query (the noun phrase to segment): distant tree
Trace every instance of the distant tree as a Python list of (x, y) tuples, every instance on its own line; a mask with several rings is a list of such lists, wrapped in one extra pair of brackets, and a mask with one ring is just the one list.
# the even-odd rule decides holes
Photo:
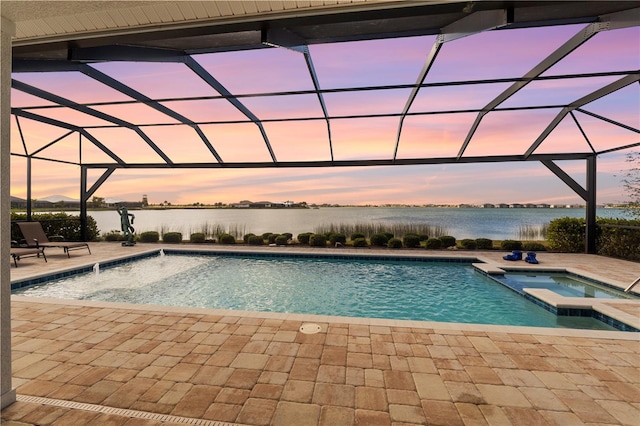
[(105, 199), (103, 197), (99, 197), (96, 196), (92, 197), (92, 205), (94, 208), (98, 208), (103, 207), (105, 203)]
[(640, 152), (632, 152), (627, 154), (626, 161), (629, 164), (629, 168), (625, 171), (622, 177), (623, 188), (629, 197), (628, 210), (633, 217), (640, 217)]

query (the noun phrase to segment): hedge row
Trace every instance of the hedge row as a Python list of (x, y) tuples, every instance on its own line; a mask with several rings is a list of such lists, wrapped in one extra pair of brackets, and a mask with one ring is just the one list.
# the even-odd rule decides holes
[[(59, 213), (40, 213), (32, 215), (32, 221), (40, 222), (46, 235), (51, 236), (58, 235), (63, 237), (65, 241), (82, 241), (81, 224), (80, 215), (70, 215), (64, 212)], [(13, 226), (13, 222), (20, 221), (26, 221), (27, 217), (26, 213), (21, 213), (11, 212), (11, 219), (12, 223), (11, 232), (11, 239), (15, 241), (22, 241), (23, 237), (17, 225)], [(87, 235), (88, 241), (98, 241), (100, 232), (95, 221), (91, 216), (87, 216)]]
[[(640, 219), (613, 219), (597, 218), (596, 244), (597, 254), (640, 262)], [(553, 220), (549, 225), (547, 238), (550, 249), (554, 251), (570, 253), (585, 253), (585, 243), (586, 223), (585, 219), (565, 217)], [(634, 228), (622, 228), (624, 227), (636, 227)]]

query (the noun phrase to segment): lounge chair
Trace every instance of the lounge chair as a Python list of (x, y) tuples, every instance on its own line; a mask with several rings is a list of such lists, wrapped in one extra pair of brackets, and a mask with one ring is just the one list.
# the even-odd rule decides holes
[(513, 250), (512, 254), (507, 255), (503, 256), (503, 259), (506, 260), (513, 261), (517, 261), (522, 260), (522, 251), (518, 250)]
[(527, 255), (525, 259), (525, 262), (532, 264), (538, 264), (539, 262), (536, 258), (536, 253), (534, 252), (527, 252)]
[[(86, 249), (91, 253), (88, 243), (82, 242), (50, 241), (39, 222), (16, 222), (24, 238), (27, 245), (32, 248), (39, 248), (43, 249), (50, 247), (58, 247), (62, 248), (69, 258), (71, 250)], [(60, 239), (63, 237), (57, 236), (52, 238)]]
[(42, 248), (13, 248), (13, 246), (10, 250), (11, 258), (12, 256), (16, 269), (18, 266), (17, 261), (24, 257), (31, 257), (33, 256), (40, 257), (41, 254), (45, 262), (47, 262), (46, 256)]

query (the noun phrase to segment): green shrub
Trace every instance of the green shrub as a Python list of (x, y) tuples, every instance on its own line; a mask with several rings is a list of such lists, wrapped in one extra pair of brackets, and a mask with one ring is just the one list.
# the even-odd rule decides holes
[(394, 234), (391, 232), (384, 231), (380, 233), (384, 234), (387, 238), (387, 240), (389, 240), (393, 238), (394, 238)]
[(598, 254), (608, 256), (620, 258), (637, 262), (640, 261), (640, 229), (635, 229), (621, 228), (621, 226), (640, 226), (640, 219), (598, 219), (598, 225), (614, 225), (611, 227), (605, 226), (599, 227), (598, 238)]
[(493, 242), (491, 239), (483, 238), (479, 238), (475, 240), (476, 242), (477, 249), (484, 250), (489, 250), (493, 249)]
[(419, 238), (421, 242), (424, 241), (428, 240), (429, 238), (430, 237), (426, 234), (418, 234)]
[(293, 235), (292, 233), (283, 233), (279, 235), (286, 236), (287, 240), (288, 241), (292, 239)]
[(279, 234), (272, 234), (268, 236), (267, 240), (269, 244), (275, 244), (275, 241)]
[(443, 236), (439, 237), (439, 238), (441, 242), (441, 247), (444, 248), (452, 247), (456, 246), (456, 239), (452, 236), (450, 236), (446, 235), (448, 236)]
[(387, 246), (388, 242), (389, 239), (385, 233), (376, 233), (371, 236), (370, 241), (370, 242), (372, 246), (383, 247)]
[(329, 241), (332, 246), (335, 246), (337, 242), (343, 245), (346, 244), (346, 237), (344, 234), (340, 233), (332, 233), (330, 237), (329, 236)]
[(110, 231), (112, 232), (106, 233), (103, 236), (104, 241), (112, 242), (115, 241), (124, 241), (124, 236), (118, 231)]
[(220, 234), (218, 238), (220, 244), (235, 244), (236, 242), (235, 237), (232, 235), (224, 233), (225, 234)]
[(425, 245), (427, 249), (439, 249), (442, 247), (442, 243), (440, 239), (438, 238), (430, 238), (426, 241)]
[(290, 238), (286, 235), (282, 234), (283, 235), (279, 235), (274, 239), (274, 243), (277, 245), (287, 245), (288, 242)]
[(552, 220), (549, 224), (547, 235), (547, 239), (550, 249), (554, 251), (569, 253), (579, 253), (585, 251), (585, 218), (573, 218), (565, 217)]
[(521, 241), (511, 240), (503, 240), (500, 245), (501, 249), (504, 250), (522, 250), (523, 246), (522, 242)]
[(545, 251), (546, 249), (545, 245), (543, 243), (537, 242), (526, 242), (524, 243), (523, 244), (523, 250), (528, 251)]
[(262, 236), (263, 241), (268, 241), (271, 235), (272, 237), (273, 233), (269, 232), (265, 232), (267, 233), (263, 233)]
[(360, 233), (353, 233), (352, 235), (351, 233), (350, 239), (351, 241), (355, 241), (357, 239), (362, 238), (366, 238), (366, 236), (364, 234)]
[(325, 235), (323, 234), (312, 234), (309, 239), (309, 245), (315, 247), (325, 247), (326, 245), (327, 239)]
[(255, 234), (251, 233), (247, 233), (249, 234), (245, 234), (243, 238), (244, 243), (248, 244), (249, 238), (253, 236), (255, 236)]
[(300, 244), (309, 244), (310, 236), (314, 234), (310, 232), (306, 232), (304, 233), (298, 234), (297, 239), (298, 240)]
[(352, 239), (353, 248), (354, 247), (367, 247), (367, 243), (366, 238), (362, 237), (357, 237), (359, 238)]
[(420, 238), (418, 235), (412, 234), (405, 234), (403, 238), (402, 242), (406, 248), (413, 248), (420, 247)]
[(253, 235), (249, 237), (247, 243), (249, 245), (255, 246), (259, 246), (263, 245), (264, 241), (263, 236)]
[(164, 233), (162, 238), (164, 243), (173, 243), (173, 244), (182, 242), (182, 234), (179, 232), (166, 232), (168, 233)]
[(474, 250), (477, 248), (477, 244), (476, 240), (472, 239), (464, 239), (460, 241), (460, 246), (464, 249), (470, 250)]
[[(81, 219), (79, 215), (70, 215), (64, 212), (58, 213), (40, 213), (32, 215), (32, 221), (36, 221), (40, 222), (46, 235), (51, 236), (57, 235), (62, 236), (65, 241), (82, 241)], [(100, 233), (94, 218), (87, 215), (87, 237), (88, 241), (98, 241)], [(21, 241), (23, 237), (17, 226), (12, 226), (11, 237), (12, 240)], [(25, 213), (19, 213), (11, 212), (11, 221), (26, 221), (27, 217)]]
[(388, 248), (395, 249), (399, 249), (403, 247), (403, 241), (397, 238), (390, 238), (387, 244)]
[(142, 232), (139, 236), (139, 238), (140, 242), (149, 243), (155, 243), (159, 241), (159, 232), (155, 231), (145, 231), (147, 232)]
[(193, 243), (204, 243), (205, 241), (205, 234), (200, 232), (196, 233), (192, 233), (190, 236), (190, 242)]

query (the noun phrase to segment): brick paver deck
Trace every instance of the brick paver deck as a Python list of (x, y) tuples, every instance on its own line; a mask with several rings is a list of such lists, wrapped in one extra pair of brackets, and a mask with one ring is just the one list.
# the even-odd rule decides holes
[[(640, 338), (634, 333), (374, 320), (157, 307), (78, 301), (48, 300), (12, 296), (13, 376), (20, 400), (2, 411), (3, 424), (104, 425), (130, 425), (184, 424), (192, 419), (209, 420), (208, 424), (289, 425), (527, 424), (546, 425), (616, 424), (637, 425), (640, 414)], [(595, 257), (580, 261), (597, 269), (596, 260), (613, 268), (622, 283), (640, 271), (640, 264)], [(110, 251), (97, 245), (92, 256), (74, 256), (71, 262), (95, 261)], [(321, 325), (317, 335), (299, 332), (300, 326), (308, 321)], [(25, 261), (13, 273), (39, 265)], [(538, 256), (551, 266), (553, 254)], [(640, 307), (625, 307), (640, 318)]]

